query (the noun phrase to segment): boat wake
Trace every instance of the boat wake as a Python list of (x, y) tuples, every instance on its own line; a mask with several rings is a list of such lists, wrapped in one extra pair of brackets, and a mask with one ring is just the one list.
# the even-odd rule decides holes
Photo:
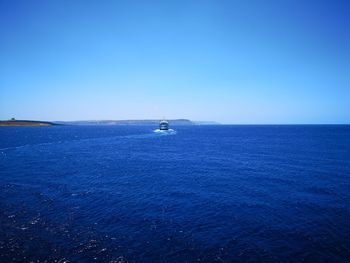
[(156, 129), (152, 132), (163, 135), (171, 135), (176, 134), (176, 131), (172, 129), (164, 130)]

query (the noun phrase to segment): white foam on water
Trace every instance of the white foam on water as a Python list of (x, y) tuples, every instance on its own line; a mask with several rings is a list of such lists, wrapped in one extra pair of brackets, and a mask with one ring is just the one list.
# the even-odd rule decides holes
[(163, 135), (171, 135), (176, 134), (176, 131), (172, 129), (164, 130), (156, 129), (152, 132), (157, 133)]

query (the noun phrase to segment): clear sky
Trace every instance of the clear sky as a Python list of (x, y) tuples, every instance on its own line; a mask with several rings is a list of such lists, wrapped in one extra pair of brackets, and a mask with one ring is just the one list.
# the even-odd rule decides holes
[(350, 1), (294, 0), (227, 0), (198, 0), (120, 1), (58, 0), (26, 1), (0, 0), (0, 119), (16, 118), (20, 119), (61, 120), (126, 119), (185, 118), (196, 120), (212, 120), (224, 123), (242, 124), (281, 123), (350, 123)]

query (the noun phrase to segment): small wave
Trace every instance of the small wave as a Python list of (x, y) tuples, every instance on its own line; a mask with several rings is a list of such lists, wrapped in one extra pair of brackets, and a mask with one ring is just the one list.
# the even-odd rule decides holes
[[(43, 146), (50, 145), (60, 144), (71, 143), (88, 141), (92, 141), (110, 139), (118, 139), (129, 138), (133, 139), (142, 138), (146, 138), (154, 136), (154, 134), (150, 133), (147, 133), (143, 134), (136, 134), (128, 135), (110, 136), (106, 137), (90, 138), (84, 138), (69, 140), (47, 142), (32, 144), (28, 144), (17, 146), (10, 147), (0, 148), (0, 154), (5, 154), (6, 152), (7, 151), (12, 150), (16, 150), (29, 147)], [(172, 129), (164, 130), (157, 129), (152, 132), (157, 133), (163, 135), (171, 135), (176, 134), (176, 131)]]
[(163, 135), (171, 135), (176, 134), (176, 131), (172, 129), (164, 130), (156, 129), (152, 132), (157, 133)]
[[(56, 141), (52, 142), (47, 142), (32, 144), (26, 144), (18, 146), (8, 147), (4, 148), (0, 148), (0, 151), (3, 153), (8, 150), (13, 150), (29, 147), (38, 146), (42, 146), (55, 144), (59, 144), (67, 142), (70, 142), (68, 141)], [(73, 140), (76, 141), (78, 140)]]

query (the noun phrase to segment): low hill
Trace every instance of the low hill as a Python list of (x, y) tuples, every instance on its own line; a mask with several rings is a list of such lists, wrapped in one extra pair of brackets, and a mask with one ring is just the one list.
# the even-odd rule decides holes
[(6, 121), (0, 121), (0, 126), (49, 126), (56, 125), (55, 123), (43, 121), (39, 121), (25, 120), (8, 120)]
[[(56, 123), (70, 125), (144, 125), (155, 126), (159, 125), (160, 120), (156, 120), (152, 119), (153, 120), (100, 120), (80, 121), (69, 121), (71, 122), (60, 121), (54, 122)], [(181, 125), (195, 125), (195, 123), (187, 119), (175, 119), (171, 120), (168, 120), (169, 122), (172, 126)]]

